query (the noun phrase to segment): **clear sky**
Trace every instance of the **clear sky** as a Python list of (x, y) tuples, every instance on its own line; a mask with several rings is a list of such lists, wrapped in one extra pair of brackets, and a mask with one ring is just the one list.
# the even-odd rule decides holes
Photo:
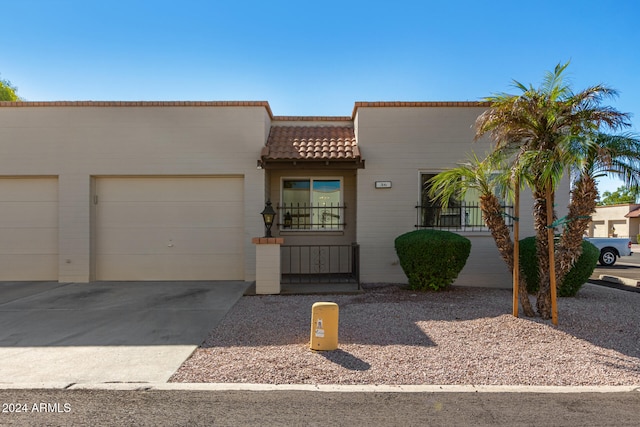
[(640, 133), (640, 3), (636, 0), (599, 1), (587, 0), (490, 1), (422, 0), (411, 1), (343, 0), (302, 1), (182, 0), (3, 0), (0, 10), (3, 17), (0, 27), (0, 78), (10, 80), (24, 99), (32, 101), (74, 100), (268, 100), (275, 115), (350, 115), (355, 101), (475, 101), (496, 92), (512, 92), (511, 80), (538, 85), (544, 73), (560, 62), (572, 61), (567, 71), (576, 91), (601, 82), (617, 89), (621, 96), (609, 104), (632, 115), (632, 131)]

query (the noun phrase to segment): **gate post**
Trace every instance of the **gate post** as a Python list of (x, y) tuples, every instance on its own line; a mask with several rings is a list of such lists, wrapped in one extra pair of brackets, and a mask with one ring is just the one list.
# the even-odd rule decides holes
[(256, 245), (256, 294), (279, 294), (281, 290), (281, 272), (280, 247), (284, 242), (284, 238), (280, 237), (277, 238), (257, 237), (252, 239), (252, 243)]

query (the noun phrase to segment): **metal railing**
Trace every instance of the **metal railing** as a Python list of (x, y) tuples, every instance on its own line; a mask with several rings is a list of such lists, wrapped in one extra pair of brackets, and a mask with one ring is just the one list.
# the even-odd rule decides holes
[(360, 268), (359, 263), (359, 246), (356, 242), (349, 245), (281, 245), (281, 283), (359, 283)]
[[(417, 213), (416, 228), (431, 228), (448, 230), (469, 231), (488, 231), (481, 209), (477, 203), (467, 203), (463, 205), (447, 208), (427, 206), (416, 206)], [(502, 212), (505, 218), (505, 222), (508, 227), (513, 227), (513, 206), (502, 205)]]
[(277, 205), (279, 223), (277, 224), (280, 230), (341, 230), (346, 225), (344, 219), (345, 217), (344, 212), (347, 206), (336, 204), (331, 204), (327, 206), (316, 206), (304, 204), (292, 204)]

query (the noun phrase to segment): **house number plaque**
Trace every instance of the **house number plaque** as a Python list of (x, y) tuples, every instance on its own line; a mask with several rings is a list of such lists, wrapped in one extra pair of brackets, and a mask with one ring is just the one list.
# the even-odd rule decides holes
[(390, 181), (375, 181), (375, 188), (379, 189), (390, 188), (392, 187), (392, 182)]

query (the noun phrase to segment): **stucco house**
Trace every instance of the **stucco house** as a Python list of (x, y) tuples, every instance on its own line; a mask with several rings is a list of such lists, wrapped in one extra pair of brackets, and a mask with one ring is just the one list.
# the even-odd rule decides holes
[[(340, 117), (286, 117), (274, 115), (267, 102), (0, 102), (0, 281), (56, 280), (63, 282), (138, 280), (256, 280), (256, 254), (251, 238), (265, 234), (260, 212), (270, 200), (277, 212), (273, 235), (284, 239), (282, 250), (282, 274), (291, 277), (314, 273), (337, 276), (358, 274), (360, 282), (406, 282), (392, 243), (398, 235), (422, 227), (448, 228), (472, 240), (472, 253), (456, 285), (510, 287), (509, 274), (477, 212), (473, 195), (444, 211), (424, 197), (428, 177), (464, 161), (473, 150), (481, 156), (490, 149), (489, 141), (473, 142), (473, 121), (488, 105), (480, 102), (356, 102), (351, 115)], [(533, 235), (530, 197), (521, 197), (521, 236)], [(567, 206), (568, 183), (557, 192), (557, 206)]]
[(597, 206), (595, 211), (592, 215), (592, 219), (588, 231), (589, 237), (627, 237), (631, 239), (633, 243), (638, 243), (637, 237), (640, 232), (640, 204), (618, 204), (620, 205)]

